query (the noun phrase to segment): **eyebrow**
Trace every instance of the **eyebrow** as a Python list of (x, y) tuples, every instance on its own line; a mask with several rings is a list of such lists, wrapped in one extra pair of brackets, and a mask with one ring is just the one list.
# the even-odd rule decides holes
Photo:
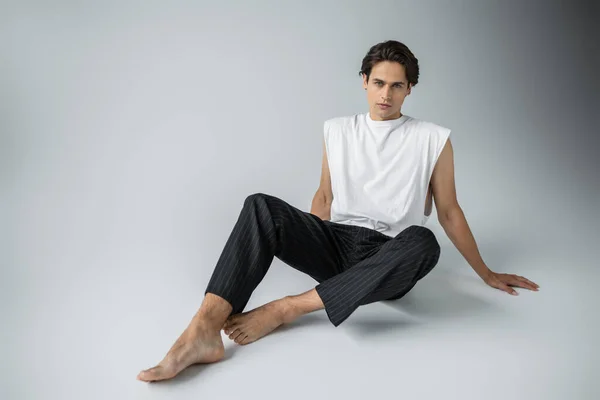
[[(404, 81), (400, 81), (398, 82), (393, 82), (393, 84), (399, 84), (404, 85), (405, 83)], [(378, 78), (374, 78), (374, 81), (378, 81), (384, 83), (386, 82)]]

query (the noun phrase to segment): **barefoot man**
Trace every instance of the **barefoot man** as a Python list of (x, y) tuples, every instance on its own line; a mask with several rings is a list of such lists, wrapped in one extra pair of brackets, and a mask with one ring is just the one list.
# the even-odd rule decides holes
[[(227, 241), (207, 286), (202, 304), (188, 326), (158, 365), (139, 373), (138, 379), (147, 382), (170, 379), (192, 364), (217, 362), (225, 356), (221, 330), (238, 344), (243, 345), (254, 342), (277, 328), (313, 311), (324, 309), (330, 322), (337, 327), (360, 306), (379, 301), (397, 299), (403, 296), (434, 268), (440, 256), (440, 247), (433, 232), (425, 226), (435, 200), (439, 222), (452, 242), (486, 284), (516, 296), (515, 286), (538, 291), (538, 285), (519, 275), (493, 272), (483, 261), (456, 196), (454, 178), (453, 151), (448, 128), (402, 114), (401, 109), (404, 101), (419, 80), (419, 64), (411, 50), (402, 43), (391, 40), (373, 45), (363, 59), (360, 73), (370, 109), (365, 113), (330, 119), (324, 122), (323, 149), (320, 185), (314, 196), (310, 213), (302, 211), (274, 196), (262, 193), (251, 194), (245, 200), (238, 219)], [(243, 311), (252, 294), (267, 272), (274, 257), (314, 278), (318, 284), (302, 294), (285, 296), (248, 312)]]

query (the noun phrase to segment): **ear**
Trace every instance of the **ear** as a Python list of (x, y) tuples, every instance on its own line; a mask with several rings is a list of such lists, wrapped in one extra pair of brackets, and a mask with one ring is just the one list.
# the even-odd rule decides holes
[(407, 92), (407, 96), (411, 94), (412, 84), (408, 84)]
[(368, 85), (367, 81), (367, 77), (366, 74), (363, 73), (363, 87), (366, 91)]

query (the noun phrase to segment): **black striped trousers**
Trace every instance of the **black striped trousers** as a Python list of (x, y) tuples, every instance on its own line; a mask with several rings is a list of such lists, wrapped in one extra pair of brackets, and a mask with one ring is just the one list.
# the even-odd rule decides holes
[(218, 295), (233, 305), (232, 315), (243, 311), (253, 292), (266, 274), (274, 257), (315, 279), (318, 283), (315, 288), (324, 304), (328, 318), (334, 326), (338, 326), (352, 314), (359, 306), (383, 300), (397, 299), (405, 294), (436, 265), (440, 255), (440, 247), (433, 232), (427, 228), (415, 225), (408, 227), (394, 238), (368, 228), (330, 222), (296, 208), (276, 197), (258, 192), (246, 197), (242, 210), (221, 254), (205, 292)]

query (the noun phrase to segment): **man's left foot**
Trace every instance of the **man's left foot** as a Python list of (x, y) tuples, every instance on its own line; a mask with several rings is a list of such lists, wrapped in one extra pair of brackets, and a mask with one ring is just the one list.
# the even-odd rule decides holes
[(263, 337), (271, 332), (284, 323), (290, 323), (294, 318), (291, 309), (286, 299), (279, 299), (245, 313), (236, 314), (229, 317), (223, 327), (224, 332), (233, 340), (238, 344), (243, 345), (251, 343)]

